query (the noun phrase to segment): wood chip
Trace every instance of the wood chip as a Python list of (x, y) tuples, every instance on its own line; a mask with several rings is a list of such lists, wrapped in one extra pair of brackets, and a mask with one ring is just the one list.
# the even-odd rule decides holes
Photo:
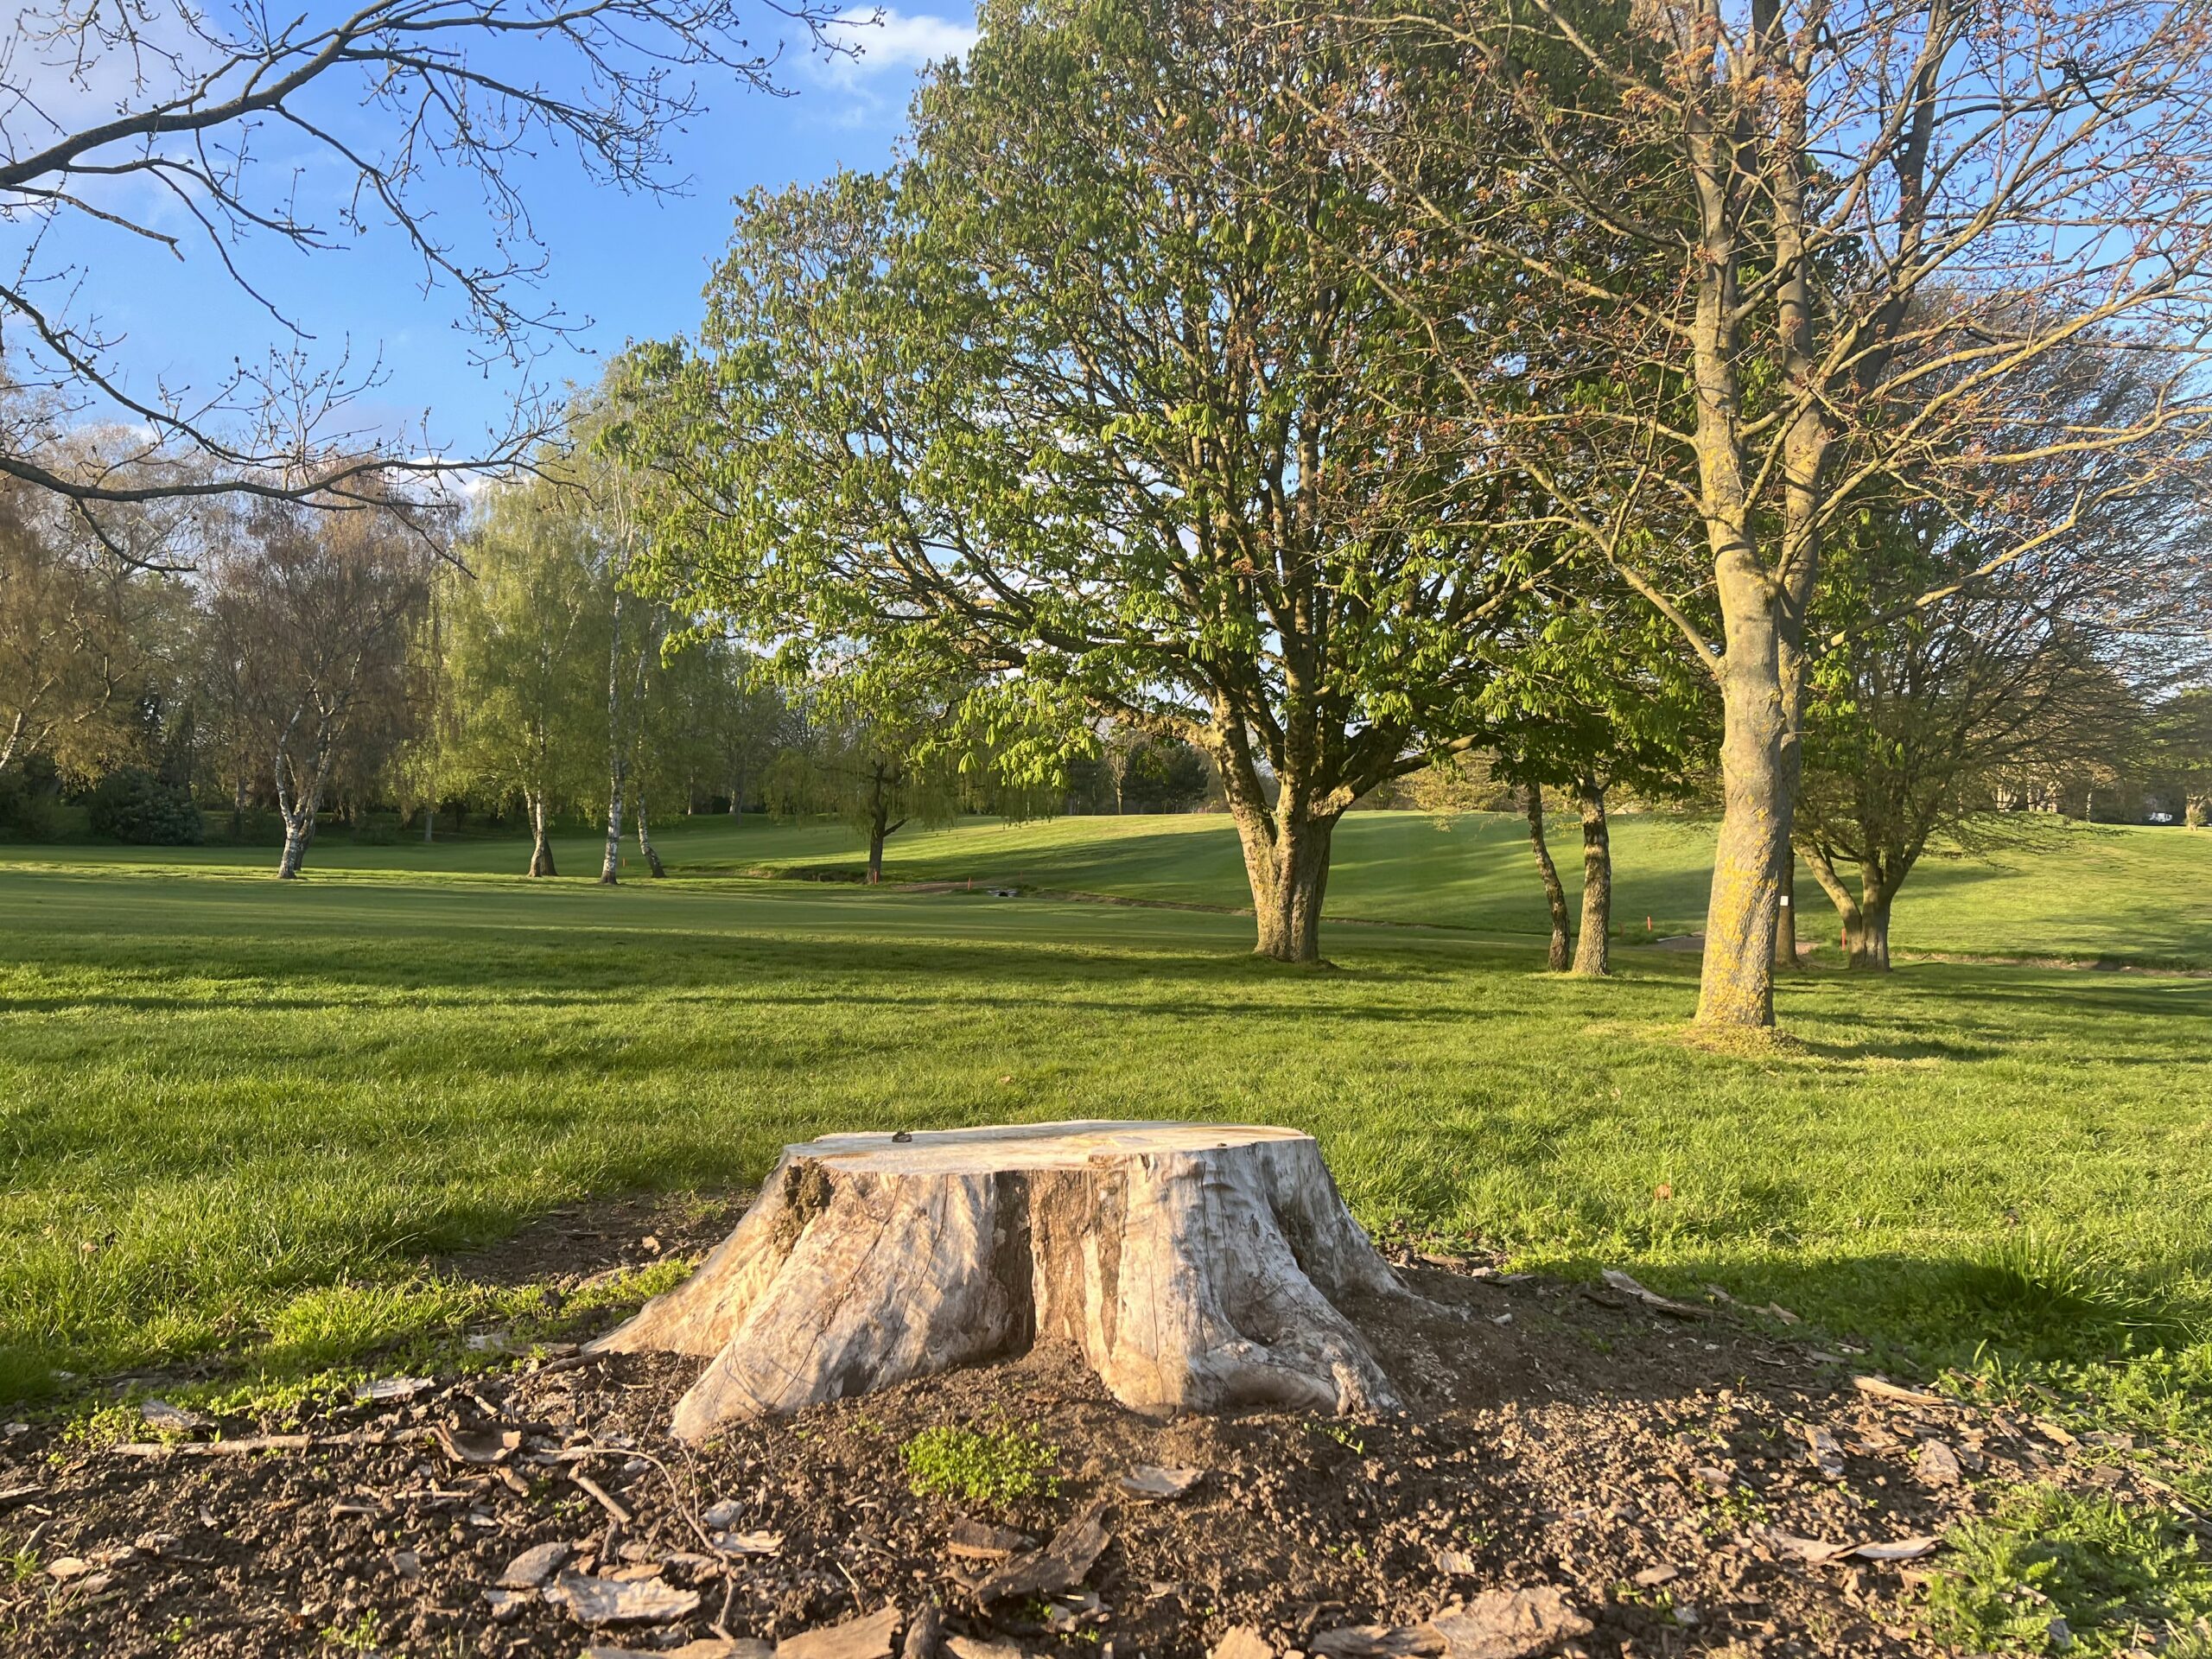
[(498, 1581), (500, 1586), (511, 1589), (528, 1589), (540, 1587), (568, 1558), (573, 1548), (566, 1541), (552, 1541), (537, 1545), (525, 1550), (512, 1560)]
[(1854, 1547), (1850, 1554), (1857, 1558), (1869, 1560), (1893, 1562), (1916, 1560), (1934, 1553), (1940, 1546), (1940, 1540), (1933, 1536), (1915, 1536), (1894, 1541), (1866, 1542)]
[(698, 1608), (702, 1598), (694, 1591), (677, 1589), (656, 1578), (637, 1580), (626, 1580), (564, 1572), (543, 1594), (546, 1601), (563, 1607), (584, 1624), (596, 1625), (618, 1623), (664, 1623), (690, 1615)]
[(1799, 1537), (1775, 1529), (1766, 1529), (1754, 1535), (1780, 1553), (1815, 1566), (1850, 1558), (1877, 1561), (1901, 1561), (1916, 1560), (1936, 1551), (1941, 1541), (1932, 1536), (1915, 1536), (1887, 1541), (1869, 1541), (1854, 1543), (1834, 1543)]
[(1854, 1546), (1847, 1543), (1834, 1543), (1802, 1537), (1769, 1527), (1754, 1534), (1780, 1554), (1814, 1565), (1824, 1564), (1847, 1555)]
[(1211, 1651), (1208, 1659), (1278, 1659), (1277, 1649), (1252, 1626), (1238, 1626), (1231, 1629)]
[(1633, 1575), (1632, 1583), (1643, 1587), (1655, 1587), (1664, 1585), (1681, 1576), (1681, 1568), (1670, 1564), (1662, 1564), (1643, 1569)]
[(618, 1523), (627, 1526), (633, 1517), (626, 1509), (590, 1478), (579, 1473), (571, 1472), (569, 1478), (574, 1484), (594, 1499)]
[(887, 1605), (875, 1613), (844, 1622), (837, 1625), (800, 1634), (780, 1641), (775, 1649), (777, 1659), (890, 1659), (893, 1639), (900, 1622), (900, 1611), (896, 1605)]
[(1846, 1472), (1842, 1449), (1834, 1434), (1825, 1427), (1816, 1425), (1805, 1425), (1802, 1431), (1811, 1459), (1823, 1476), (1832, 1479), (1840, 1479)]
[(1609, 1268), (1602, 1271), (1601, 1276), (1605, 1283), (1612, 1288), (1632, 1297), (1656, 1311), (1681, 1318), (1703, 1319), (1715, 1317), (1713, 1310), (1677, 1302), (1652, 1292), (1624, 1272)]
[(1428, 1624), (1394, 1627), (1372, 1624), (1343, 1627), (1318, 1633), (1308, 1643), (1308, 1650), (1319, 1659), (1414, 1659), (1446, 1654), (1446, 1640)]
[(942, 1631), (942, 1613), (936, 1602), (925, 1600), (908, 1621), (900, 1648), (900, 1659), (938, 1659)]
[(996, 1561), (1036, 1547), (1036, 1541), (1023, 1533), (963, 1517), (953, 1522), (948, 1543), (948, 1552), (956, 1557)]
[(2077, 1438), (2060, 1425), (2048, 1418), (2038, 1417), (2033, 1420), (2034, 1427), (2047, 1438), (2062, 1446), (2071, 1447), (2078, 1444)]
[(1205, 1471), (1199, 1468), (1136, 1465), (1122, 1476), (1119, 1484), (1122, 1491), (1142, 1498), (1164, 1500), (1179, 1497), (1202, 1478)]
[(1471, 1554), (1448, 1547), (1440, 1547), (1433, 1553), (1436, 1567), (1440, 1574), (1447, 1577), (1473, 1576), (1479, 1572), (1479, 1564)]
[(432, 1379), (420, 1377), (394, 1376), (372, 1380), (357, 1385), (353, 1391), (353, 1401), (362, 1403), (378, 1403), (406, 1400), (435, 1388)]
[(1016, 1596), (1052, 1594), (1078, 1586), (1111, 1539), (1100, 1521), (1105, 1501), (1100, 1498), (1058, 1531), (1043, 1550), (1014, 1558), (976, 1587), (976, 1597), (982, 1604)]
[(956, 1635), (944, 1639), (943, 1650), (953, 1659), (1026, 1659), (1025, 1651), (1016, 1645), (978, 1637)]
[(785, 1541), (784, 1535), (779, 1532), (758, 1530), (746, 1532), (723, 1531), (710, 1533), (709, 1539), (714, 1547), (724, 1554), (743, 1557), (775, 1555), (781, 1552)]
[(1863, 1393), (1877, 1398), (1916, 1406), (1940, 1405), (1945, 1403), (1941, 1396), (1924, 1391), (1898, 1385), (1878, 1376), (1857, 1375), (1853, 1379), (1854, 1387)]
[(537, 1593), (531, 1591), (493, 1588), (485, 1591), (482, 1595), (495, 1621), (505, 1622), (518, 1617), (525, 1606), (540, 1599)]
[(1948, 1486), (1960, 1484), (1963, 1478), (1961, 1463), (1956, 1452), (1943, 1440), (1930, 1439), (1922, 1443), (1915, 1465), (1915, 1474), (1922, 1484), (1931, 1486)]
[(181, 1408), (161, 1399), (149, 1399), (140, 1403), (141, 1418), (150, 1427), (162, 1430), (187, 1431), (212, 1426), (212, 1420), (199, 1414)]
[(1559, 1643), (1590, 1634), (1594, 1626), (1569, 1604), (1564, 1592), (1556, 1586), (1547, 1586), (1519, 1590), (1487, 1592), (1473, 1598), (1464, 1609), (1437, 1614), (1429, 1626), (1444, 1637), (1449, 1659), (1526, 1659)]
[(465, 1429), (442, 1423), (433, 1426), (430, 1434), (451, 1459), (471, 1465), (487, 1466), (505, 1461), (523, 1444), (519, 1430), (494, 1428)]

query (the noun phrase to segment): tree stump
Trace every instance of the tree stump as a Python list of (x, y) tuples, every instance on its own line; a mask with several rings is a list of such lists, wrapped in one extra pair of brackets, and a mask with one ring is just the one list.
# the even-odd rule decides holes
[(1342, 1202), (1313, 1138), (1285, 1128), (1174, 1123), (1079, 1122), (933, 1132), (836, 1135), (787, 1148), (756, 1201), (689, 1281), (652, 1301), (594, 1350), (682, 1351), (713, 1360), (676, 1410), (673, 1433), (696, 1440), (728, 1421), (777, 1415), (960, 1365), (1023, 1353), (1038, 1341), (1069, 1341), (1123, 1403), (1155, 1414), (1257, 1404), (1339, 1412), (1393, 1408), (1395, 1394), (1338, 1301), (1405, 1294)]

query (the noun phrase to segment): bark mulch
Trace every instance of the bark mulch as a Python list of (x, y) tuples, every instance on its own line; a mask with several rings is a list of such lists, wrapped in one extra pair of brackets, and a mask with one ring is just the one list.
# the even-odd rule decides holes
[[(1822, 1357), (1719, 1311), (1656, 1308), (1628, 1289), (1577, 1287), (1399, 1255), (1420, 1300), (1354, 1310), (1408, 1402), (1402, 1416), (1336, 1421), (1268, 1412), (1158, 1423), (1121, 1408), (1066, 1354), (1049, 1351), (820, 1408), (687, 1449), (663, 1431), (698, 1361), (569, 1353), (309, 1408), (289, 1421), (173, 1428), (188, 1444), (92, 1448), (47, 1425), (0, 1433), (0, 1649), (12, 1656), (578, 1655), (594, 1648), (810, 1659), (941, 1650), (959, 1659), (995, 1656), (1440, 1655), (1926, 1654), (1941, 1650), (1916, 1624), (1916, 1576), (1941, 1565), (1929, 1541), (2021, 1482), (2095, 1484), (2157, 1507), (2140, 1474), (2014, 1412), (1866, 1388), (1846, 1356)], [(472, 1265), (486, 1276), (586, 1274), (708, 1241), (729, 1216), (631, 1205), (561, 1217)], [(939, 1425), (1022, 1428), (1057, 1448), (1058, 1488), (995, 1510), (913, 1494), (901, 1447)], [(1200, 1471), (1179, 1497), (1142, 1497), (1122, 1484), (1135, 1471), (1169, 1488)], [(217, 1433), (256, 1451), (194, 1451)]]

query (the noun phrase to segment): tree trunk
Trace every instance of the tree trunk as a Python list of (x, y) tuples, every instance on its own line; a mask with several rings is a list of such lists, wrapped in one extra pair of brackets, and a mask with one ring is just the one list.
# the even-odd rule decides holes
[[(1845, 885), (1830, 859), (1818, 849), (1807, 849), (1807, 861), (1834, 906), (1841, 923), (1843, 945), (1849, 969), (1886, 972), (1891, 965), (1889, 942), (1891, 912), (1894, 894), (1903, 878), (1890, 879), (1877, 862), (1861, 861), (1859, 894), (1853, 896)], [(1910, 869), (1908, 860), (1896, 868)]]
[(526, 800), (533, 838), (533, 848), (529, 870), (531, 877), (551, 877), (556, 874), (548, 829), (548, 816), (543, 798), (533, 797)]
[(650, 876), (657, 880), (665, 877), (666, 871), (650, 837), (645, 801), (641, 798), (635, 812), (637, 837), (641, 855), (647, 865)]
[(681, 1351), (712, 1361), (677, 1407), (671, 1432), (696, 1442), (728, 1422), (777, 1414), (1058, 1342), (1072, 1346), (1124, 1405), (1156, 1414), (1255, 1406), (1339, 1413), (1391, 1409), (1393, 1388), (1339, 1304), (1402, 1294), (1393, 1274), (1344, 1208), (1313, 1141), (1287, 1129), (1193, 1124), (1078, 1122), (891, 1135), (846, 1135), (788, 1147), (753, 1205), (690, 1281), (654, 1300), (594, 1350)]
[(328, 740), (326, 729), (317, 728), (314, 748), (315, 762), (303, 784), (288, 745), (307, 710), (303, 704), (296, 709), (276, 744), (272, 760), (272, 774), (278, 812), (286, 830), (277, 874), (279, 880), (295, 880), (302, 866), (306, 851), (313, 838), (328, 771)]
[(880, 884), (882, 875), (883, 849), (887, 832), (886, 810), (879, 806), (871, 821), (866, 878), (866, 884), (872, 887)]
[(313, 837), (315, 821), (313, 810), (288, 812), (284, 816), (285, 836), (277, 874), (279, 880), (295, 880), (302, 867), (305, 853)]
[(232, 810), (231, 819), (231, 836), (233, 844), (242, 840), (244, 817), (249, 794), (249, 783), (243, 766), (234, 782)]
[(425, 845), (434, 844), (434, 836), (435, 810), (434, 805), (425, 804), (423, 810), (423, 840)]
[(1611, 890), (1609, 829), (1604, 789), (1593, 777), (1586, 775), (1578, 788), (1583, 833), (1584, 869), (1580, 929), (1576, 938), (1572, 971), (1578, 976), (1605, 976), (1610, 972), (1610, 913)]
[(1524, 803), (1531, 845), (1536, 859), (1550, 916), (1551, 931), (1547, 964), (1552, 972), (1564, 972), (1570, 967), (1570, 950), (1568, 912), (1563, 888), (1547, 843), (1544, 827), (1544, 809), (1541, 785), (1531, 783), (1524, 791)]
[(626, 747), (621, 717), (620, 664), (623, 594), (618, 582), (613, 596), (607, 691), (607, 725), (609, 741), (609, 788), (601, 885), (619, 884), (619, 857), (626, 783)]
[(1848, 925), (1847, 965), (1853, 969), (1885, 972), (1890, 969), (1889, 937), (1893, 888), (1878, 866), (1869, 861), (1861, 865), (1861, 887), (1855, 926)]
[(625, 810), (623, 768), (618, 760), (611, 782), (613, 787), (607, 814), (602, 868), (597, 881), (602, 885), (619, 885), (619, 854)]
[(1255, 954), (1290, 964), (1313, 965), (1322, 963), (1319, 932), (1329, 869), (1334, 817), (1299, 819), (1290, 804), (1290, 791), (1286, 789), (1273, 816), (1263, 808), (1233, 811), (1256, 912)]
[(1720, 587), (1727, 626), (1727, 652), (1719, 670), (1725, 715), (1721, 760), (1725, 809), (1717, 842), (1704, 944), (1698, 1024), (1742, 1029), (1766, 1028), (1773, 1024), (1773, 967), (1783, 860), (1790, 843), (1793, 802), (1787, 784), (1783, 752), (1787, 732), (1776, 639), (1774, 605), (1763, 572), (1724, 563)]

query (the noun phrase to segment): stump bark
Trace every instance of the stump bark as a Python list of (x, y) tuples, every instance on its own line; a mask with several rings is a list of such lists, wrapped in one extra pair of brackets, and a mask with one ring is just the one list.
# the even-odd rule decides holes
[(1039, 1340), (1070, 1342), (1124, 1404), (1160, 1414), (1258, 1404), (1345, 1412), (1394, 1408), (1393, 1389), (1338, 1302), (1405, 1293), (1344, 1205), (1312, 1138), (1276, 1127), (1084, 1122), (918, 1133), (836, 1135), (788, 1147), (754, 1204), (693, 1276), (594, 1346), (601, 1351), (673, 1351), (712, 1359), (678, 1406), (671, 1428), (683, 1440), (703, 1439), (725, 1421), (779, 1414), (955, 1367), (1022, 1353)]

